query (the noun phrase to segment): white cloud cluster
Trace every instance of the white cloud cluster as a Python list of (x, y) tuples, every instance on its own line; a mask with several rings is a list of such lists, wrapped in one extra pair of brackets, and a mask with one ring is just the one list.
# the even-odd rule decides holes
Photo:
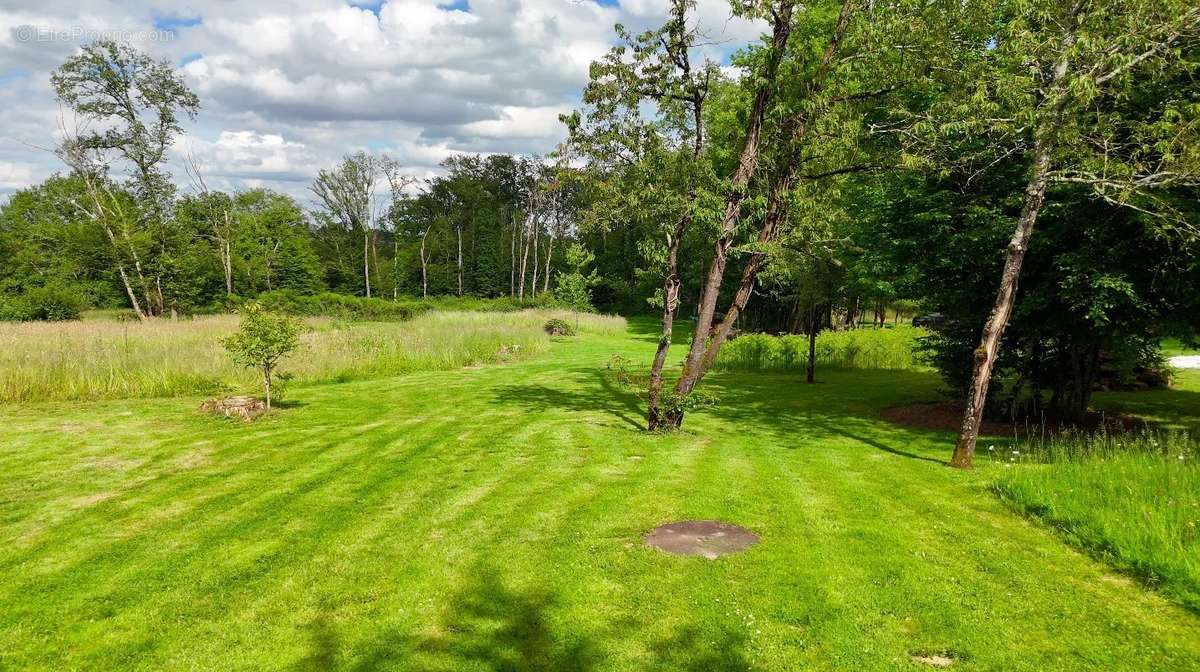
[[(0, 196), (44, 178), (60, 166), (49, 151), (61, 112), (48, 83), (51, 71), (78, 48), (77, 38), (106, 31), (129, 36), (137, 47), (178, 64), (203, 104), (199, 119), (173, 152), (178, 176), (185, 158), (192, 155), (223, 188), (263, 184), (301, 196), (314, 173), (356, 148), (389, 152), (417, 174), (431, 174), (443, 158), (457, 152), (547, 153), (565, 134), (557, 115), (576, 107), (591, 62), (608, 50), (617, 21), (635, 28), (656, 24), (665, 16), (668, 0), (431, 0), (280, 0), (264, 3), (193, 0), (157, 3), (150, 0), (48, 0), (9, 8), (0, 0), (0, 43)], [(706, 49), (718, 57), (754, 38), (762, 27), (729, 18), (728, 0), (701, 0), (697, 15), (714, 44)]]

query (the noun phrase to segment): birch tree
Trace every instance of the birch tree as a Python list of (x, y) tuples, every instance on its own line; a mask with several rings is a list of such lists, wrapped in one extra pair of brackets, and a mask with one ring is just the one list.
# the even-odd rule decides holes
[[(161, 230), (170, 215), (174, 186), (164, 167), (167, 151), (182, 132), (181, 118), (194, 119), (199, 107), (199, 100), (168, 61), (159, 61), (127, 44), (110, 40), (101, 40), (84, 46), (52, 74), (51, 83), (59, 99), (71, 109), (80, 123), (64, 142), (58, 154), (74, 169), (81, 167), (97, 189), (102, 189), (115, 162), (120, 161), (129, 166), (129, 183), (139, 205), (137, 213), (124, 213), (136, 217), (136, 227), (152, 237), (163, 238)], [(156, 274), (142, 286), (144, 303), (137, 311), (149, 315), (160, 315), (166, 307), (161, 277)], [(134, 262), (140, 281), (155, 270), (145, 267), (139, 257)]]

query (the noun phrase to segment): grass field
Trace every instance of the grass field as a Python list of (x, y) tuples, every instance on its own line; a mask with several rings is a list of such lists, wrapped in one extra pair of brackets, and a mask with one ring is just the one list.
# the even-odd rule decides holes
[[(612, 353), (646, 361), (654, 350), (654, 325), (634, 321), (628, 333), (593, 333), (551, 344), (541, 355), (515, 363), (292, 388), (289, 408), (250, 425), (213, 419), (196, 412), (199, 397), (0, 405), (0, 670), (327, 670), (918, 670), (913, 654), (946, 653), (957, 670), (1200, 670), (1200, 615), (1135, 582), (1007, 506), (990, 488), (1008, 467), (986, 463), (970, 474), (946, 469), (950, 434), (895, 427), (876, 418), (883, 406), (936, 399), (939, 380), (924, 371), (825, 371), (811, 387), (793, 373), (719, 374), (710, 379), (723, 405), (690, 417), (679, 435), (644, 434), (639, 402), (611, 385), (602, 370)], [(659, 523), (688, 518), (716, 518), (750, 527), (763, 541), (746, 552), (714, 561), (670, 556), (642, 546), (641, 535)]]
[[(0, 402), (156, 397), (258, 390), (258, 373), (235, 365), (219, 340), (237, 329), (237, 316), (219, 315), (176, 321), (161, 320), (145, 323), (101, 319), (67, 323), (0, 323)], [(542, 328), (548, 318), (560, 317), (579, 322), (586, 331), (618, 332), (624, 323), (620, 318), (542, 310), (519, 312), (429, 312), (408, 321), (365, 322), (310, 318), (298, 352), (281, 367), (297, 383), (341, 382), (490, 363), (503, 359), (519, 359), (544, 350), (551, 341)]]

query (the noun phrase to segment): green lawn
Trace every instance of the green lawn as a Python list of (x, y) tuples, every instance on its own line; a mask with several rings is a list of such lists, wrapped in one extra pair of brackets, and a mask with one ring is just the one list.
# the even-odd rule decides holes
[[(292, 389), (289, 409), (251, 425), (220, 421), (196, 413), (197, 398), (38, 404), (0, 408), (0, 669), (577, 670), (859, 670), (924, 669), (909, 658), (913, 653), (949, 653), (957, 670), (1192, 670), (1200, 668), (1200, 616), (1129, 580), (1008, 508), (988, 490), (999, 464), (964, 473), (944, 468), (950, 435), (900, 428), (873, 419), (882, 406), (935, 398), (939, 381), (929, 372), (826, 372), (817, 386), (804, 385), (796, 374), (716, 375), (723, 406), (688, 418), (685, 432), (670, 437), (644, 434), (638, 401), (608, 384), (601, 369), (614, 352), (647, 361), (654, 348), (652, 325), (637, 323), (629, 336), (587, 335), (522, 363)], [(713, 517), (753, 528), (763, 541), (745, 553), (715, 561), (669, 556), (642, 546), (641, 535), (659, 522)]]

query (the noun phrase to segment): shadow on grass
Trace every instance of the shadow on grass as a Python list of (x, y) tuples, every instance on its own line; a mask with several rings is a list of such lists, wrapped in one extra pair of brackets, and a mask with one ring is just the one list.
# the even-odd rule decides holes
[[(420, 636), (395, 629), (365, 643), (346, 648), (332, 627), (329, 615), (323, 613), (308, 626), (309, 653), (295, 668), (299, 671), (343, 669), (361, 672), (390, 669), (416, 669), (439, 670), (482, 669), (510, 672), (533, 670), (552, 672), (586, 672), (606, 665), (609, 646), (618, 646), (645, 629), (643, 624), (623, 622), (599, 624), (597, 630), (584, 630), (553, 592), (543, 585), (522, 589), (507, 583), (495, 569), (482, 564), (468, 573), (469, 579), (447, 603), (434, 634)], [(725, 631), (716, 635), (687, 624), (643, 652), (652, 659), (641, 666), (659, 669), (719, 672), (750, 669), (744, 652), (745, 635)]]
[(644, 409), (636, 394), (620, 388), (608, 377), (603, 369), (563, 369), (564, 388), (535, 384), (506, 385), (494, 388), (494, 396), (491, 403), (504, 406), (516, 405), (533, 412), (556, 409), (613, 416), (624, 425), (634, 429), (645, 428)]
[[(770, 435), (786, 446), (803, 434), (825, 437), (842, 436), (892, 455), (944, 465), (944, 458), (920, 454), (907, 449), (914, 439), (942, 438), (946, 433), (893, 426), (878, 418), (879, 409), (928, 386), (929, 373), (900, 371), (832, 371), (826, 385), (814, 386), (803, 382), (802, 374), (761, 373), (716, 373), (707, 379), (704, 386), (719, 396), (718, 406), (688, 415), (692, 423), (698, 417), (713, 417), (747, 432)], [(609, 415), (630, 429), (645, 429), (645, 404), (635, 393), (617, 385), (602, 367), (565, 369), (561, 371), (562, 386), (539, 384), (508, 385), (497, 388), (492, 403), (505, 406), (516, 405), (535, 413), (551, 409), (595, 415)]]

